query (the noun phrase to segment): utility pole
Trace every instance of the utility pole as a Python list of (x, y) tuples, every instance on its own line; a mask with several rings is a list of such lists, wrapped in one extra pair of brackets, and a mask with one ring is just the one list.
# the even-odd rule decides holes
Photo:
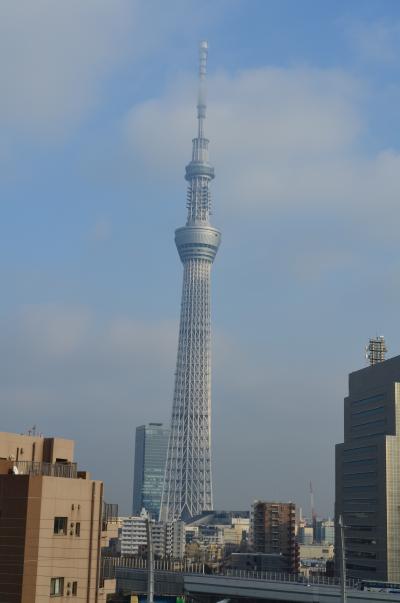
[(154, 556), (152, 535), (151, 522), (149, 515), (147, 515), (146, 522), (147, 541), (148, 555), (147, 561), (148, 563), (148, 588), (147, 603), (154, 603)]
[(317, 518), (315, 510), (314, 501), (314, 495), (312, 483), (310, 480), (310, 493), (311, 513), (311, 517), (313, 533), (313, 543), (317, 542), (316, 541), (317, 522)]
[(339, 517), (338, 523), (340, 530), (340, 547), (341, 547), (340, 551), (341, 569), (340, 573), (341, 579), (341, 603), (347, 603), (346, 580), (346, 569), (345, 546), (344, 529), (345, 527), (343, 521), (343, 517), (341, 514)]

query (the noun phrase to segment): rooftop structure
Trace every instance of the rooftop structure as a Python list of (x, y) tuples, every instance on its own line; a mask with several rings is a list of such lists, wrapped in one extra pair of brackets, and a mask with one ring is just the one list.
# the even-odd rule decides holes
[(385, 355), (387, 351), (384, 336), (379, 336), (370, 339), (367, 347), (366, 348), (366, 357), (369, 361), (370, 365), (374, 365), (385, 360)]

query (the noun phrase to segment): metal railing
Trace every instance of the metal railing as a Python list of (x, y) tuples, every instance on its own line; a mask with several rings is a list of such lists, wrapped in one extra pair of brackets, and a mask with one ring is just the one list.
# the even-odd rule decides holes
[[(138, 570), (147, 570), (147, 559), (139, 557), (131, 556), (111, 557), (103, 556), (101, 562), (103, 578), (116, 578), (116, 570), (120, 568)], [(188, 561), (175, 560), (169, 559), (163, 559), (161, 560), (154, 560), (154, 570), (168, 572), (184, 574), (182, 573), (204, 573), (204, 563), (191, 563)]]
[(65, 478), (77, 478), (77, 463), (51, 463), (36, 461), (16, 461), (12, 463), (16, 469), (16, 473), (24, 475), (60, 477)]
[[(254, 571), (224, 568), (216, 572), (215, 571), (210, 574), (216, 577), (227, 577), (231, 578), (300, 584), (313, 585), (340, 586), (340, 578), (317, 575), (311, 575), (308, 577), (298, 574), (293, 574), (270, 571)], [(119, 557), (102, 557), (102, 573), (105, 578), (115, 578), (117, 575), (117, 569), (120, 568), (136, 570), (147, 570), (147, 561), (145, 558), (123, 556)], [(187, 561), (178, 561), (165, 559), (154, 561), (155, 571), (168, 572), (186, 574), (205, 574), (206, 571), (204, 563), (191, 563)], [(357, 588), (359, 584), (359, 580), (353, 579), (346, 579), (347, 588)]]
[[(284, 582), (296, 583), (298, 584), (317, 585), (338, 586), (341, 582), (339, 577), (330, 577), (322, 575), (311, 575), (307, 577), (300, 574), (294, 574), (269, 571), (254, 571), (234, 569), (224, 569), (219, 575), (245, 579), (255, 579), (267, 581)], [(359, 585), (359, 580), (349, 579), (345, 582), (349, 588), (355, 588)]]

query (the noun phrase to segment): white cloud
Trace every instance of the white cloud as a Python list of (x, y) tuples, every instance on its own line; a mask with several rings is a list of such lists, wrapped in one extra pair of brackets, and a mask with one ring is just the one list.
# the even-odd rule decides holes
[(127, 50), (128, 35), (131, 24), (128, 3), (123, 1), (111, 2), (104, 0), (72, 0), (68, 2), (53, 2), (49, 0), (22, 0), (18, 2), (3, 2), (0, 9), (0, 81), (2, 92), (0, 99), (0, 124), (16, 131), (31, 132), (43, 137), (52, 136), (68, 131), (97, 100), (99, 81)]

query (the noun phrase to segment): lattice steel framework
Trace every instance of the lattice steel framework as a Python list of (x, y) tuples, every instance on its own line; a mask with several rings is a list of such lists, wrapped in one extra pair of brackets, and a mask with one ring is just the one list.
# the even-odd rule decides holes
[(179, 336), (172, 415), (160, 515), (161, 520), (168, 521), (179, 518), (185, 520), (213, 507), (211, 459), (211, 331), (210, 308), (210, 285), (211, 267), (220, 243), (221, 233), (210, 225), (211, 198), (209, 188), (210, 181), (214, 178), (214, 170), (208, 159), (208, 141), (204, 136), (204, 123), (206, 115), (205, 79), (208, 47), (206, 42), (200, 42), (199, 92), (197, 108), (198, 134), (193, 140), (192, 160), (186, 168), (186, 178), (188, 182), (187, 203), (188, 215), (186, 225), (175, 230), (175, 241), (184, 269)]

